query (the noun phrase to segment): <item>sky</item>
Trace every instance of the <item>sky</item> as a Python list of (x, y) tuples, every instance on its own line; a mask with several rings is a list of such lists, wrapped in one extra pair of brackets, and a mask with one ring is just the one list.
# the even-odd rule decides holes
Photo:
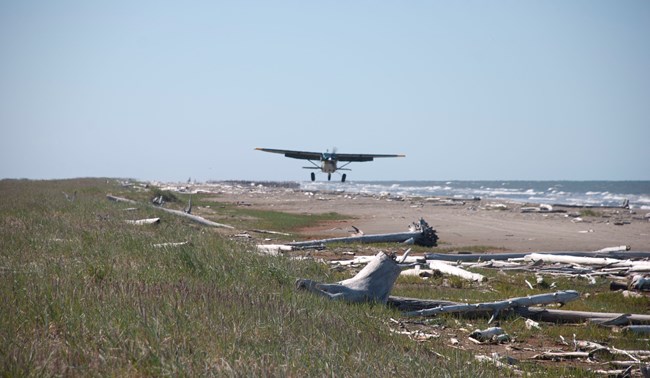
[(51, 179), (85, 177), (109, 177), (167, 181), (248, 180), (308, 180), (310, 171), (302, 169), (308, 162), (254, 150), (258, 147), (349, 153), (400, 153), (407, 157), (351, 164), (347, 180), (650, 180), (650, 2), (645, 0), (603, 1), (193, 1), (20, 1), (0, 1), (0, 178)]

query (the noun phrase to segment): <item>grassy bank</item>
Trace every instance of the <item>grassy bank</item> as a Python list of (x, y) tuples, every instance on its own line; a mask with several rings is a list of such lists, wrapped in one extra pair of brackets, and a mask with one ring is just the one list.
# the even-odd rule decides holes
[[(235, 226), (237, 230), (211, 229), (145, 205), (158, 191), (135, 186), (124, 187), (113, 179), (80, 179), (57, 181), (0, 180), (0, 370), (3, 376), (163, 376), (167, 375), (216, 376), (504, 376), (510, 371), (475, 362), (474, 355), (530, 350), (527, 355), (564, 348), (559, 340), (590, 340), (623, 349), (648, 349), (648, 339), (593, 325), (543, 325), (541, 329), (528, 329), (522, 317), (501, 317), (501, 326), (514, 338), (508, 345), (472, 345), (465, 342), (470, 331), (487, 327), (487, 318), (467, 319), (450, 315), (426, 319), (406, 319), (397, 312), (381, 305), (353, 305), (329, 301), (294, 289), (296, 277), (331, 282), (350, 277), (351, 272), (334, 272), (321, 262), (257, 255), (248, 241), (230, 237), (236, 233), (257, 228), (291, 232), (342, 217), (334, 213), (321, 215), (287, 214), (222, 203), (213, 195), (194, 195), (191, 202), (205, 218)], [(566, 309), (591, 311), (649, 313), (649, 298), (625, 298), (619, 293), (609, 291), (607, 279), (553, 278), (556, 289), (542, 288), (531, 290), (524, 281), (537, 282), (533, 274), (480, 270), (489, 280), (481, 285), (442, 275), (425, 281), (411, 277), (400, 277), (394, 289), (394, 295), (468, 302), (480, 302), (566, 289), (579, 290), (582, 300), (567, 304)], [(517, 367), (533, 376), (591, 376), (592, 363), (545, 363), (522, 360)], [(417, 341), (392, 331), (400, 325), (437, 334), (426, 341)], [(188, 194), (174, 193), (166, 207), (182, 209), (190, 198)], [(124, 221), (160, 216), (159, 225), (135, 226)], [(142, 205), (109, 202), (106, 193), (138, 200)], [(345, 247), (367, 254), (372, 246)], [(160, 247), (155, 244), (185, 242), (182, 246)], [(397, 253), (390, 244), (376, 247)], [(468, 246), (468, 250), (481, 251), (488, 247)]]
[[(331, 281), (326, 266), (310, 261), (291, 261), (285, 258), (260, 256), (252, 252), (249, 246), (229, 240), (220, 230), (206, 228), (144, 206), (134, 210), (124, 210), (130, 206), (107, 201), (104, 195), (111, 193), (137, 199), (146, 199), (149, 194), (120, 186), (115, 180), (82, 179), (44, 182), (5, 180), (0, 182), (0, 301), (0, 368), (6, 376), (95, 375), (214, 375), (339, 376), (414, 375), (418, 376), (493, 375), (494, 371), (468, 363), (472, 357), (459, 351), (448, 351), (441, 359), (428, 346), (391, 333), (386, 321), (399, 315), (381, 306), (329, 303), (320, 298), (295, 291), (293, 283), (298, 276)], [(123, 221), (154, 216), (163, 218), (159, 225), (135, 226)], [(156, 248), (155, 243), (190, 241), (187, 245), (171, 248)], [(71, 195), (75, 190), (77, 194), (74, 201), (67, 200), (62, 191)]]

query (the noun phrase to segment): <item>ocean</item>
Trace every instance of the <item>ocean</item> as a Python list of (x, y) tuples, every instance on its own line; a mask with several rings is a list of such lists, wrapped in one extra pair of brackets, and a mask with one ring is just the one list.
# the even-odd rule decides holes
[(650, 209), (650, 181), (350, 181), (345, 183), (316, 181), (312, 182), (307, 181), (299, 183), (302, 190), (315, 190), (338, 191), (343, 193), (388, 194), (398, 196), (447, 197), (462, 199), (480, 198), (484, 199), (507, 200), (523, 203), (584, 206), (621, 206), (627, 199), (631, 208), (642, 209)]

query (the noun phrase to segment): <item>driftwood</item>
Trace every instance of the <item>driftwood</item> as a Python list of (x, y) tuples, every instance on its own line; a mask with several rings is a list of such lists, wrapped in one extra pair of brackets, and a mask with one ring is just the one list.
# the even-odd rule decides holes
[(480, 343), (489, 342), (502, 343), (500, 342), (510, 341), (510, 337), (502, 328), (497, 326), (498, 327), (492, 327), (482, 330), (477, 329), (469, 335), (470, 338), (475, 340)]
[(519, 210), (523, 213), (565, 213), (568, 211), (561, 209), (554, 209), (552, 205), (542, 204), (541, 204), (537, 206), (533, 206), (523, 207)]
[[(355, 266), (364, 265), (370, 262), (376, 256), (372, 256), (360, 255), (362, 256), (357, 256), (352, 259), (344, 260), (336, 260), (330, 261), (330, 264), (336, 266), (338, 265), (343, 266)], [(420, 257), (403, 256), (398, 263), (403, 264), (403, 263), (412, 264), (423, 264), (427, 261)]]
[(650, 325), (631, 325), (623, 328), (624, 331), (645, 334), (650, 334)]
[(630, 246), (624, 245), (620, 245), (622, 246), (611, 247), (603, 248), (594, 252), (598, 253), (604, 253), (629, 251), (631, 249)]
[(333, 284), (329, 284), (321, 283), (307, 279), (298, 279), (296, 282), (296, 288), (303, 289), (321, 295), (333, 300), (343, 300), (354, 303), (365, 302), (373, 302), (386, 303), (393, 286), (401, 271), (400, 267), (394, 259), (380, 251), (371, 262), (366, 265), (355, 277)]
[(411, 243), (418, 245), (430, 247), (437, 245), (437, 238), (436, 231), (431, 228), (423, 218), (418, 222), (413, 224), (410, 231), (401, 233), (380, 234), (333, 238), (289, 243), (288, 245), (300, 247), (318, 246), (333, 243)]
[(554, 303), (558, 303), (562, 304), (579, 298), (579, 293), (572, 290), (560, 291), (553, 293), (536, 295), (525, 297), (514, 298), (501, 301), (473, 304), (462, 304), (446, 306), (441, 306), (433, 308), (414, 311), (404, 313), (405, 316), (426, 316), (435, 315), (443, 313), (465, 313), (488, 312), (492, 312), (492, 316), (488, 323), (491, 323), (502, 311), (515, 308)]
[(493, 364), (497, 367), (501, 369), (506, 369), (510, 371), (512, 375), (518, 376), (522, 376), (524, 373), (515, 366), (509, 363), (505, 363), (499, 360), (499, 356), (496, 353), (491, 356), (481, 355), (475, 355), (475, 359), (479, 362), (484, 363), (488, 363)]
[(421, 269), (419, 264), (417, 264), (414, 268), (410, 269), (403, 270), (401, 273), (401, 276), (413, 276), (425, 278), (434, 276), (435, 273), (434, 270), (428, 269)]
[(187, 218), (197, 223), (208, 226), (215, 227), (234, 229), (234, 227), (229, 225), (219, 223), (208, 220), (199, 216), (183, 212), (184, 211), (170, 209), (159, 207), (154, 207), (165, 212)]
[(77, 192), (76, 189), (72, 195), (70, 195), (66, 192), (62, 192), (66, 199), (67, 200), (70, 202), (74, 202), (76, 200), (77, 196)]
[(550, 255), (534, 253), (526, 256), (523, 261), (531, 261), (536, 262), (540, 261), (552, 263), (562, 263), (600, 266), (603, 273), (614, 273), (625, 274), (637, 272), (650, 272), (650, 262), (646, 261), (637, 261), (606, 258), (568, 256), (556, 255)]
[(122, 202), (132, 204), (138, 204), (138, 202), (136, 201), (120, 197), (114, 196), (110, 194), (106, 195), (107, 199), (116, 202)]
[[(157, 206), (150, 206), (153, 208), (159, 210), (164, 211), (168, 213), (180, 216), (187, 218), (193, 221), (207, 226), (234, 229), (234, 227), (228, 225), (222, 224), (208, 220), (199, 216), (193, 215), (183, 211), (170, 209), (165, 208)], [(128, 199), (111, 195), (109, 194), (106, 198), (112, 201), (121, 202), (132, 204), (138, 204), (138, 202)]]
[(582, 358), (586, 359), (591, 357), (594, 352), (544, 352), (544, 353), (533, 356), (532, 359), (539, 360), (550, 360), (569, 359), (573, 359)]
[[(540, 307), (518, 307), (513, 309), (515, 313), (526, 318), (553, 323), (576, 323), (591, 322), (606, 326), (623, 325), (650, 325), (650, 315), (632, 314), (611, 313), (576, 311), (553, 309), (548, 309)], [(462, 303), (440, 300), (423, 299), (394, 296), (389, 296), (387, 303), (389, 306), (405, 312), (411, 312), (444, 306), (461, 305), (467, 305)]]
[(613, 205), (606, 206), (598, 205), (575, 204), (554, 204), (551, 206), (558, 207), (570, 208), (589, 209), (629, 209), (629, 200), (625, 199), (619, 206)]
[(439, 271), (444, 274), (454, 275), (468, 280), (480, 282), (484, 281), (485, 277), (480, 274), (470, 272), (455, 266), (450, 265), (442, 261), (433, 260), (429, 261), (428, 260), (430, 269)]
[(636, 275), (632, 277), (632, 278), (630, 286), (631, 288), (639, 290), (650, 290), (650, 278), (639, 275)]
[[(445, 254), (441, 253), (431, 253), (425, 254), (426, 260), (434, 260), (457, 261), (467, 262), (488, 261), (494, 260), (496, 261), (523, 258), (532, 253), (528, 252), (519, 252), (515, 253), (497, 253), (493, 254), (489, 253), (480, 254), (474, 253)], [(650, 252), (626, 251), (604, 252), (603, 250), (591, 252), (569, 251), (545, 252), (540, 252), (537, 254), (550, 255), (564, 255), (571, 256), (594, 257), (602, 257), (620, 259), (643, 258), (650, 258)]]
[(280, 235), (285, 236), (289, 236), (292, 234), (287, 233), (274, 231), (257, 229), (252, 229), (254, 230), (250, 230), (253, 232), (265, 234)]
[(610, 290), (616, 291), (617, 290), (626, 290), (630, 289), (633, 290), (646, 291), (650, 291), (650, 277), (645, 277), (641, 275), (635, 275), (626, 281), (625, 282), (617, 281), (612, 281), (610, 284)]
[(187, 245), (191, 244), (187, 241), (183, 241), (185, 242), (173, 242), (163, 243), (153, 244), (153, 247), (157, 248), (161, 248), (178, 247)]
[(431, 300), (425, 299), (413, 298), (394, 296), (389, 296), (387, 301), (387, 305), (401, 311), (413, 311), (425, 309), (434, 307), (452, 305), (459, 304), (456, 302), (440, 300)]
[(554, 255), (537, 253), (533, 253), (524, 257), (524, 261), (540, 261), (554, 263), (562, 263), (586, 265), (599, 265), (603, 266), (612, 265), (622, 262), (624, 260), (599, 257), (586, 257), (562, 255)]
[(283, 252), (291, 251), (292, 247), (286, 245), (276, 244), (270, 244), (266, 245), (257, 245), (257, 248), (259, 252), (270, 255), (275, 256), (279, 255)]
[(156, 224), (160, 223), (160, 218), (146, 218), (148, 219), (130, 220), (126, 220), (125, 222), (129, 224), (137, 225), (141, 225)]
[(604, 325), (637, 325), (650, 324), (650, 315), (612, 313), (593, 312), (546, 309), (537, 307), (521, 308), (514, 309), (519, 315), (536, 320), (557, 323), (579, 323), (587, 321)]

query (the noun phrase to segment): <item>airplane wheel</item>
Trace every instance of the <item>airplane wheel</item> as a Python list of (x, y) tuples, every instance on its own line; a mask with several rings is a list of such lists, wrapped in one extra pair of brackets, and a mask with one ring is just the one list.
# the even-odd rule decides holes
[(346, 180), (346, 174), (343, 174), (341, 180), (341, 182), (345, 182)]
[(328, 173), (328, 181), (332, 180), (331, 179), (331, 174)]
[(316, 179), (315, 174), (313, 171), (311, 174), (311, 181), (315, 181), (315, 177)]

